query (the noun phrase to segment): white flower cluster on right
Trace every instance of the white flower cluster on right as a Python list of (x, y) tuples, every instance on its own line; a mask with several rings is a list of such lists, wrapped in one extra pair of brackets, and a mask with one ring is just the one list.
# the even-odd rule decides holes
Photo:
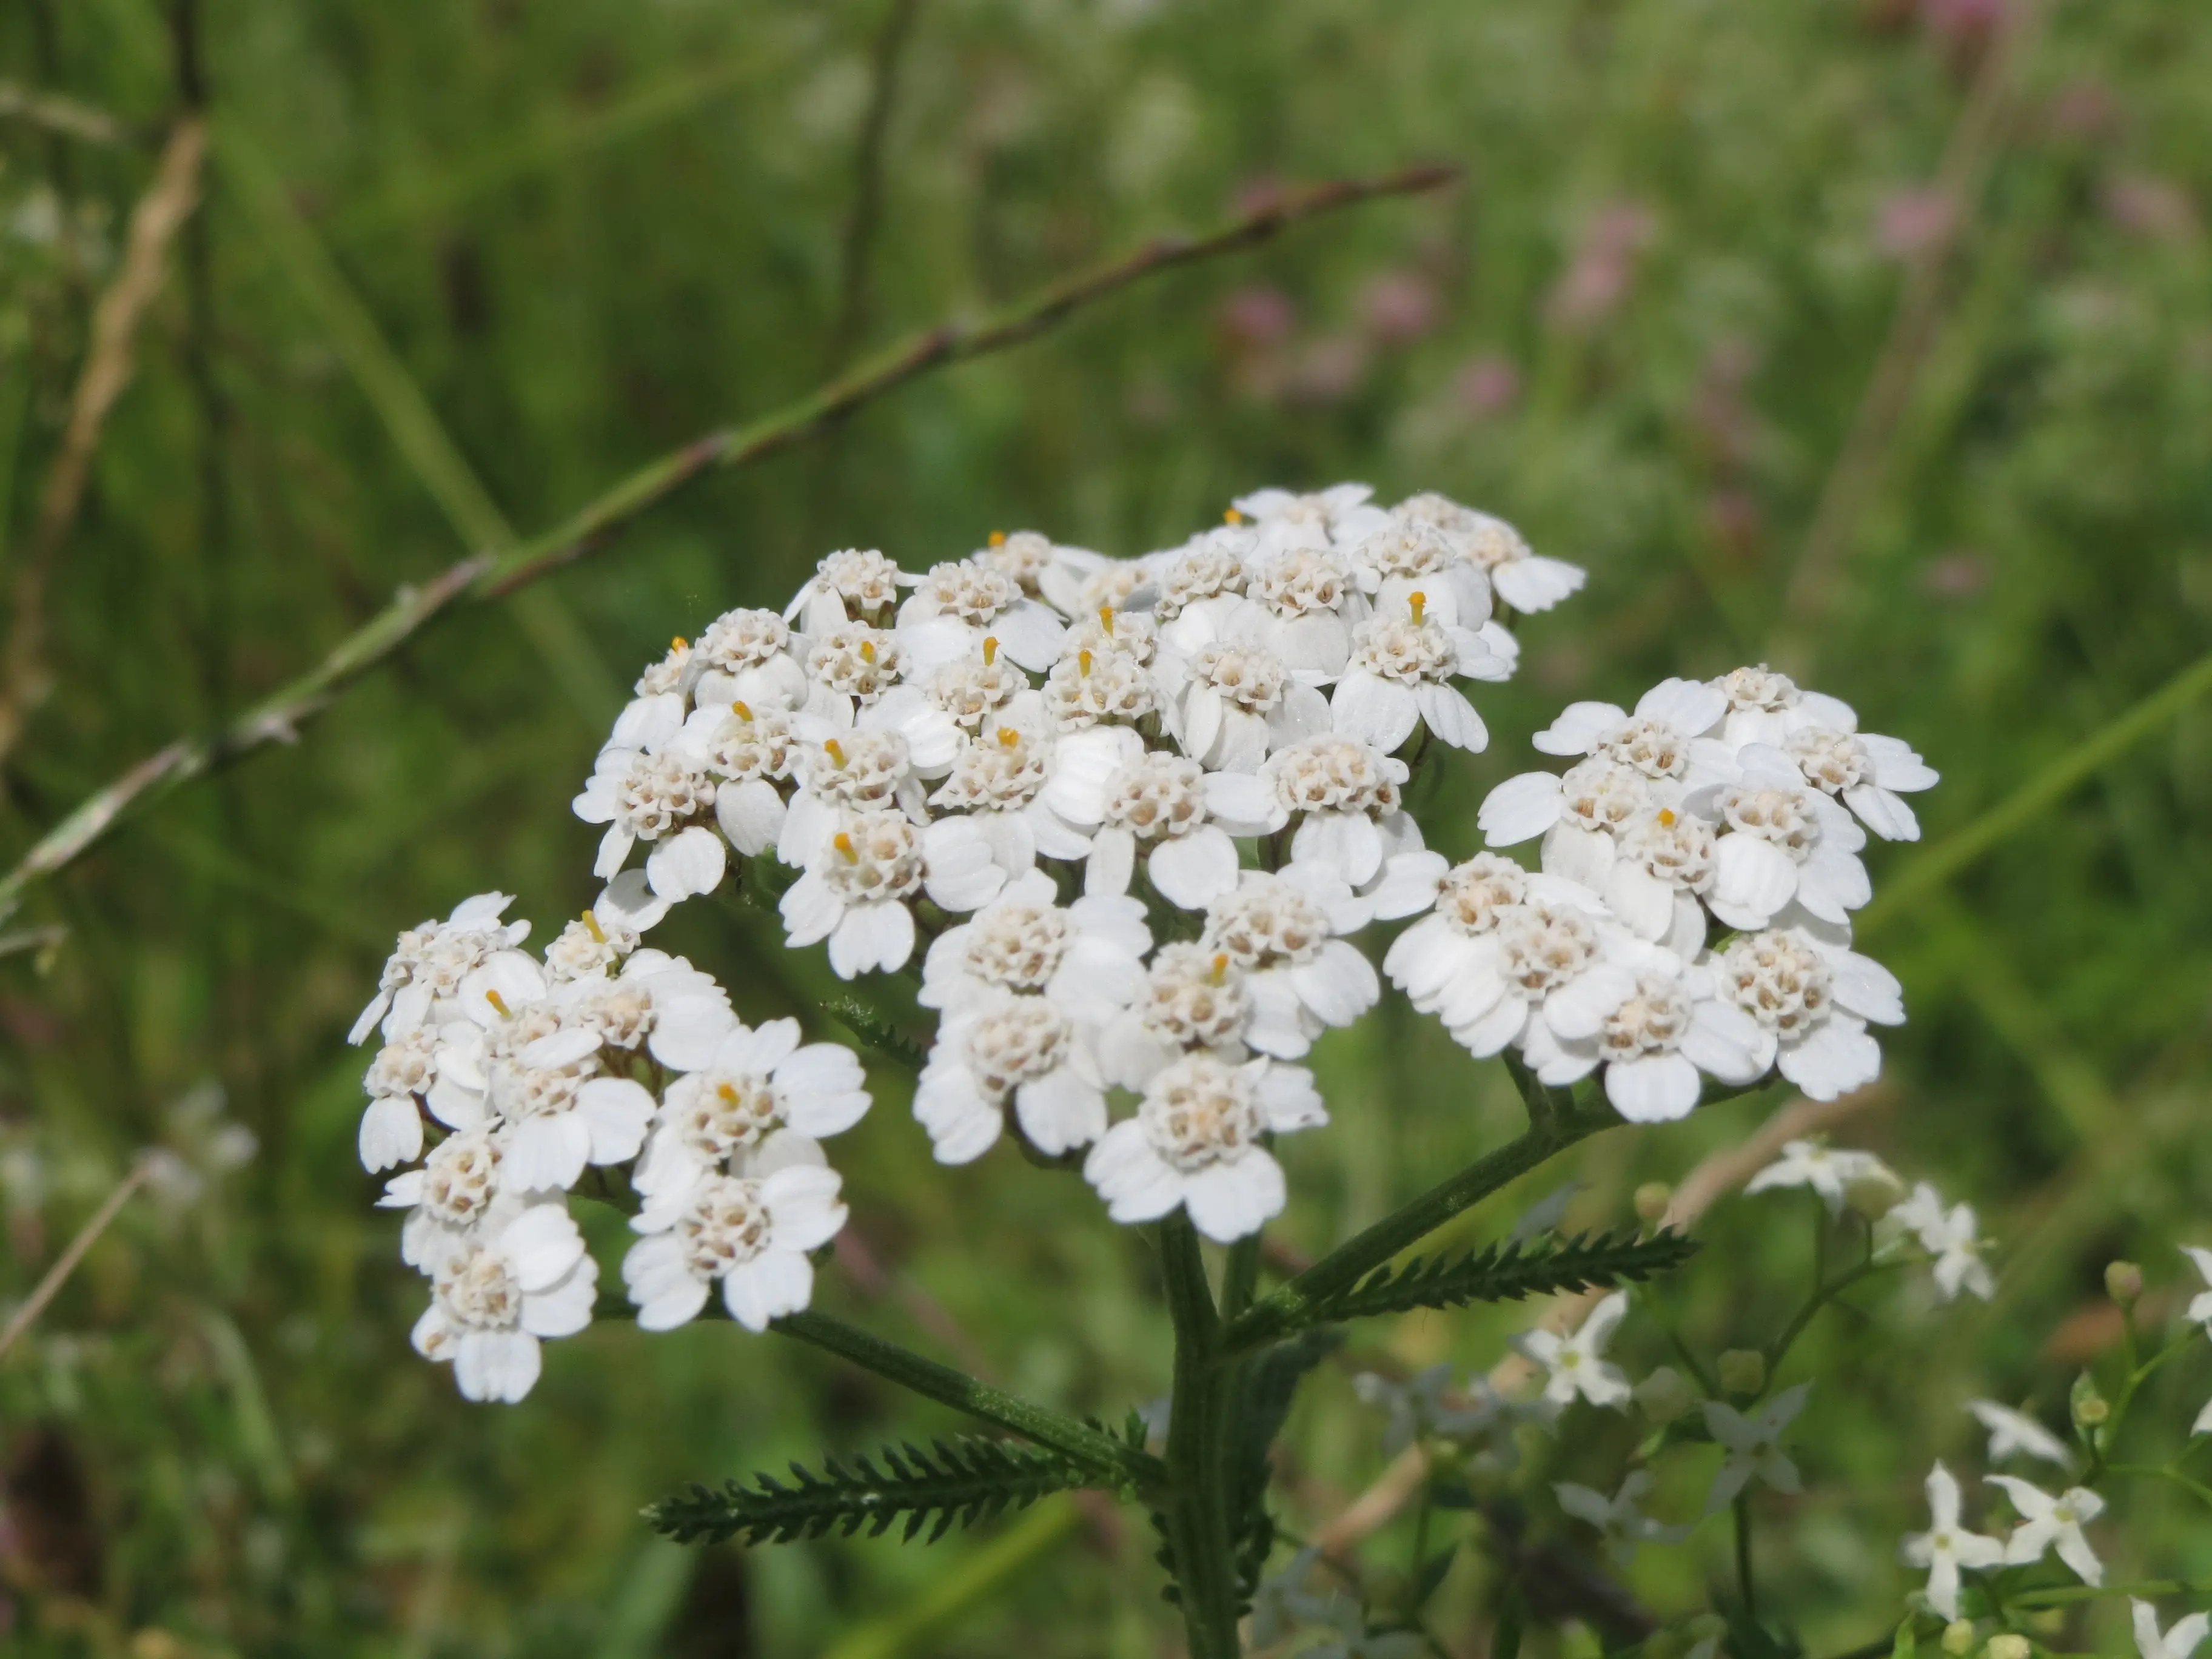
[(1392, 981), (1477, 1056), (1515, 1048), (1540, 1082), (1561, 1087), (1601, 1071), (1605, 1093), (1623, 1116), (1645, 1121), (1679, 1118), (1697, 1104), (1707, 1080), (1741, 1089), (1776, 1071), (1814, 1099), (1831, 1099), (1873, 1080), (1881, 1057), (1868, 1025), (1903, 1020), (1901, 990), (1893, 975), (1850, 947), (1850, 915), (1870, 899), (1862, 824), (1891, 838), (1917, 836), (1917, 823), (1899, 793), (1931, 787), (1937, 775), (1899, 739), (1859, 733), (1852, 709), (1763, 667), (1739, 669), (1707, 684), (1672, 678), (1646, 692), (1632, 713), (1611, 703), (1576, 702), (1534, 741), (1540, 750), (1580, 758), (1563, 774), (1528, 772), (1498, 785), (1482, 804), (1478, 824), (1493, 848), (1542, 840), (1536, 872), (1493, 852), (1451, 867), (1434, 854), (1402, 859), (1374, 896), (1377, 915), (1427, 914), (1395, 943), (1384, 965)]

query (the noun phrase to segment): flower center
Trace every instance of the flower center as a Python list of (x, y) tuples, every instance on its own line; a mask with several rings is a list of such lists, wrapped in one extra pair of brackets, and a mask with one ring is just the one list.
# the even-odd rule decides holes
[(1310, 896), (1279, 878), (1247, 878), (1243, 884), (1210, 907), (1204, 941), (1243, 969), (1255, 969), (1311, 961), (1331, 934), (1327, 915)]
[(969, 974), (988, 982), (1022, 990), (1041, 990), (1059, 969), (1071, 933), (1066, 913), (1052, 906), (1007, 902), (994, 906), (970, 927), (964, 960)]
[(1507, 984), (1529, 1000), (1539, 1000), (1553, 988), (1579, 974), (1595, 959), (1599, 948), (1595, 927), (1582, 912), (1537, 902), (1516, 906), (1501, 913), (1496, 928), (1502, 952), (1501, 973)]
[(522, 1297), (521, 1287), (502, 1255), (492, 1249), (477, 1245), (439, 1270), (435, 1284), (436, 1293), (453, 1321), (474, 1329), (496, 1330), (514, 1328), (520, 1321)]
[(1043, 997), (1006, 994), (975, 1018), (966, 1034), (965, 1047), (970, 1073), (983, 1092), (1001, 1101), (1023, 1083), (1045, 1076), (1063, 1064), (1073, 1036), (1068, 1022), (1053, 1004)]
[(702, 1278), (717, 1279), (759, 1255), (768, 1246), (771, 1220), (757, 1182), (744, 1178), (718, 1176), (707, 1178), (695, 1188), (690, 1203), (676, 1227), (689, 1267)]
[(1251, 1007), (1243, 977), (1228, 951), (1184, 940), (1162, 946), (1151, 966), (1139, 1013), (1146, 1026), (1164, 1037), (1185, 1047), (1212, 1047), (1231, 1041), (1243, 1031)]
[(1786, 749), (1810, 784), (1832, 794), (1840, 794), (1864, 781), (1872, 771), (1872, 760), (1863, 743), (1856, 735), (1814, 728), (1793, 732), (1787, 740)]
[(1730, 830), (1773, 842), (1802, 863), (1810, 854), (1820, 836), (1820, 825), (1802, 791), (1784, 787), (1757, 787), (1738, 785), (1724, 789), (1718, 799), (1722, 813)]
[(1513, 860), (1494, 854), (1483, 852), (1456, 866), (1443, 878), (1436, 909), (1461, 932), (1472, 937), (1492, 931), (1505, 908), (1521, 903), (1527, 892), (1527, 873)]
[(1263, 647), (1238, 646), (1216, 642), (1203, 647), (1193, 658), (1190, 672), (1194, 682), (1205, 685), (1246, 712), (1264, 713), (1279, 703), (1288, 680), (1288, 673), (1278, 655)]
[(851, 814), (817, 862), (816, 868), (833, 894), (848, 905), (902, 899), (920, 887), (924, 871), (919, 836), (903, 816), (891, 811), (866, 811)]
[(1161, 1071), (1148, 1087), (1139, 1115), (1150, 1142), (1161, 1157), (1177, 1169), (1189, 1173), (1235, 1158), (1257, 1141), (1266, 1127), (1249, 1080), (1242, 1071), (1203, 1053), (1189, 1055)]
[(1151, 753), (1124, 765), (1109, 780), (1104, 811), (1104, 823), (1129, 830), (1141, 840), (1152, 841), (1182, 836), (1202, 825), (1205, 817), (1204, 772), (1198, 762), (1164, 753)]

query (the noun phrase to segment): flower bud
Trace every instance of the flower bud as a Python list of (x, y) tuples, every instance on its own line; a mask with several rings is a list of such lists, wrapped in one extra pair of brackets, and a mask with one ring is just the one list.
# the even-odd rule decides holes
[(1655, 1370), (1634, 1389), (1634, 1397), (1648, 1420), (1657, 1426), (1670, 1423), (1686, 1415), (1697, 1403), (1696, 1394), (1686, 1382), (1671, 1367), (1662, 1366)]
[(1971, 1620), (1960, 1619), (1949, 1623), (1943, 1632), (1941, 1642), (1942, 1652), (1954, 1659), (1961, 1659), (1972, 1650), (1976, 1640), (1975, 1628)]
[(1741, 1395), (1755, 1395), (1764, 1389), (1766, 1379), (1766, 1364), (1763, 1354), (1754, 1350), (1730, 1350), (1720, 1354), (1717, 1364), (1717, 1376), (1723, 1392)]
[(2106, 1421), (2110, 1414), (2110, 1405), (2101, 1395), (2092, 1376), (2086, 1370), (2078, 1376), (2070, 1392), (2069, 1403), (2072, 1419), (2078, 1427), (2085, 1430), (2098, 1427)]
[(1884, 1218), (1906, 1195), (1902, 1180), (1885, 1167), (1877, 1167), (1856, 1176), (1845, 1187), (1845, 1201), (1855, 1212), (1869, 1223)]
[(1634, 1210), (1640, 1221), (1655, 1226), (1664, 1218), (1674, 1194), (1670, 1184), (1661, 1182), (1650, 1182), (1638, 1186), (1633, 1195)]
[(2114, 1302), (2124, 1308), (2131, 1306), (2141, 1297), (2143, 1289), (2142, 1270), (2138, 1264), (2124, 1261), (2114, 1261), (2105, 1270), (2105, 1282), (2107, 1293)]
[(1985, 1646), (1984, 1652), (1988, 1659), (2031, 1659), (2032, 1645), (2028, 1638), (2021, 1635), (2008, 1632), (1992, 1636)]

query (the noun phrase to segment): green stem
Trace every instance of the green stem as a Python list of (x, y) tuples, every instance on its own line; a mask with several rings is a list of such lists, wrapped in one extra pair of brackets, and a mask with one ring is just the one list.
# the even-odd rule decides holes
[(1198, 1237), (1186, 1213), (1177, 1211), (1161, 1224), (1159, 1237), (1164, 1281), (1176, 1342), (1166, 1459), (1170, 1489), (1164, 1516), (1190, 1659), (1238, 1659), (1238, 1588), (1228, 1503), (1226, 1417), (1236, 1380), (1234, 1370), (1218, 1364), (1223, 1330), (1209, 1284)]
[(2212, 1506), (2212, 1489), (2170, 1468), (2130, 1464), (2113, 1464), (2106, 1466), (2105, 1472), (2115, 1475), (2164, 1480), (2182, 1487), (2209, 1506)]
[(1784, 1358), (1818, 1313), (1844, 1291), (1860, 1282), (1900, 1264), (1893, 1262), (1864, 1262), (1819, 1288), (1766, 1352), (1769, 1387)]
[(1746, 1618), (1755, 1621), (1757, 1615), (1752, 1558), (1749, 1506), (1747, 1497), (1741, 1492), (1733, 1501), (1735, 1562), (1741, 1595)]
[(1222, 1348), (1228, 1356), (1248, 1352), (1304, 1324), (1316, 1303), (1346, 1290), (1469, 1207), (1579, 1140), (1619, 1121), (1607, 1113), (1580, 1116), (1547, 1112), (1519, 1138), (1488, 1154), (1367, 1229), (1235, 1318), (1225, 1331)]
[(811, 1309), (775, 1320), (774, 1330), (841, 1357), (905, 1389), (1091, 1465), (1120, 1485), (1157, 1486), (1164, 1472), (1158, 1462), (1098, 1429), (979, 1382), (959, 1371)]

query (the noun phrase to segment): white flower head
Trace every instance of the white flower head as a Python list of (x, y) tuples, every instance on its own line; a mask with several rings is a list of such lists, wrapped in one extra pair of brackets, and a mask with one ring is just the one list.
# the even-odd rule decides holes
[(843, 1226), (848, 1212), (839, 1198), (840, 1177), (823, 1163), (817, 1143), (797, 1134), (772, 1138), (738, 1175), (709, 1175), (648, 1207), (632, 1224), (645, 1236), (626, 1255), (622, 1273), (641, 1329), (672, 1329), (697, 1316), (717, 1281), (731, 1316), (752, 1332), (764, 1331), (773, 1319), (803, 1310), (811, 1300), (814, 1272), (807, 1254), (830, 1241)]
[(1073, 1018), (1096, 1023), (1127, 1005), (1139, 994), (1145, 981), (1144, 958), (1153, 946), (1141, 902), (1127, 896), (1085, 896), (1062, 908), (1050, 877), (1034, 869), (1006, 884), (998, 896), (935, 939), (927, 953), (918, 1002), (945, 1012), (997, 990), (1044, 994)]
[(2103, 1566), (2082, 1532), (2083, 1525), (2103, 1513), (2105, 1499), (2086, 1488), (2072, 1487), (2054, 1497), (2017, 1476), (1986, 1476), (1988, 1482), (2003, 1489), (2021, 1518), (2006, 1541), (2003, 1559), (2007, 1565), (2023, 1565), (2041, 1559), (2046, 1553), (2055, 1551), (2061, 1561), (2087, 1585), (2102, 1584)]
[(1006, 568), (1003, 561), (978, 557), (939, 564), (924, 575), (900, 609), (896, 629), (913, 673), (922, 674), (978, 654), (987, 637), (1016, 665), (1036, 672), (1050, 667), (1060, 652), (1065, 626), (1048, 606), (1029, 596), (1018, 574)]
[(1401, 790), (1409, 775), (1409, 766), (1361, 741), (1332, 733), (1310, 738), (1272, 755), (1262, 769), (1262, 780), (1273, 793), (1271, 827), (1296, 817), (1291, 861), (1310, 866), (1356, 891), (1365, 889), (1382, 873), (1389, 858), (1423, 848), (1419, 826), (1402, 809)]
[(1779, 1158), (1756, 1174), (1743, 1188), (1747, 1195), (1787, 1188), (1809, 1188), (1825, 1201), (1832, 1215), (1839, 1213), (1850, 1187), (1860, 1179), (1883, 1172), (1886, 1167), (1875, 1155), (1862, 1151), (1832, 1147), (1820, 1139), (1796, 1139), (1786, 1143)]
[(1708, 1495), (1706, 1510), (1709, 1514), (1727, 1507), (1754, 1477), (1781, 1493), (1799, 1492), (1802, 1481), (1795, 1464), (1779, 1448), (1780, 1437), (1803, 1408), (1811, 1384), (1803, 1382), (1777, 1395), (1750, 1418), (1723, 1401), (1706, 1401), (1702, 1408), (1707, 1428), (1725, 1455)]
[(799, 1022), (787, 1018), (750, 1028), (729, 1015), (718, 1036), (698, 1031), (687, 1034), (680, 1045), (663, 1043), (659, 1051), (684, 1063), (683, 1073), (670, 1082), (653, 1115), (633, 1180), (638, 1192), (656, 1202), (712, 1175), (732, 1172), (776, 1134), (789, 1131), (813, 1140), (842, 1133), (864, 1117), (871, 1103), (861, 1065), (851, 1048), (834, 1043), (802, 1044)]
[(1358, 949), (1340, 935), (1357, 930), (1367, 919), (1368, 909), (1340, 882), (1295, 862), (1279, 875), (1250, 870), (1239, 872), (1235, 889), (1210, 903), (1200, 942), (1203, 950), (1224, 954), (1240, 972), (1253, 1015), (1242, 1039), (1257, 1050), (1283, 1059), (1300, 1058), (1325, 1029), (1351, 1025), (1378, 1001), (1381, 988), (1375, 969)]
[(532, 1203), (505, 1208), (487, 1218), (478, 1232), (439, 1261), (434, 1270), (432, 1302), (411, 1333), (414, 1348), (434, 1362), (452, 1362), (461, 1395), (472, 1401), (520, 1401), (531, 1391), (542, 1370), (541, 1340), (573, 1334), (589, 1323), (595, 1297), (598, 1270), (575, 1224), (562, 1204)]
[(1960, 1495), (1957, 1482), (1940, 1461), (1932, 1467), (1924, 1486), (1932, 1522), (1928, 1531), (1905, 1538), (1899, 1553), (1906, 1564), (1927, 1570), (1926, 1595), (1930, 1607), (1947, 1620), (1958, 1619), (1961, 1570), (1983, 1570), (2002, 1564), (2006, 1553), (2000, 1540), (1966, 1531), (1960, 1522)]
[(1138, 1115), (1108, 1129), (1085, 1160), (1084, 1174), (1107, 1202), (1110, 1218), (1122, 1223), (1149, 1222), (1183, 1207), (1198, 1231), (1219, 1243), (1230, 1243), (1255, 1231), (1282, 1208), (1285, 1195), (1282, 1170), (1262, 1142), (1263, 1136), (1321, 1125), (1328, 1117), (1308, 1071), (1261, 1058), (1238, 1064), (1200, 1051), (1167, 1066), (1149, 1079)]
[(1989, 1433), (1987, 1459), (1994, 1463), (2022, 1455), (2052, 1463), (2063, 1470), (2071, 1470), (2075, 1461), (2071, 1448), (2033, 1418), (1992, 1401), (1977, 1400), (1969, 1402), (1966, 1408)]
[(2212, 1617), (2203, 1612), (2185, 1615), (2161, 1633), (2154, 1607), (2142, 1599), (2130, 1598), (2134, 1634), (2141, 1659), (2190, 1659), (2212, 1629)]
[(1867, 1026), (1903, 1023), (1902, 987), (1881, 964), (1803, 927), (1747, 933), (1730, 940), (1712, 961), (1723, 993), (1757, 1023), (1762, 1032), (1759, 1052), (1763, 1069), (1771, 1064), (1812, 1099), (1832, 1100), (1873, 1081), (1881, 1070), (1881, 1048)]
[(500, 919), (513, 896), (488, 892), (463, 901), (444, 921), (430, 921), (402, 934), (381, 973), (379, 990), (358, 1017), (348, 1036), (357, 1046), (382, 1023), (386, 1039), (395, 1038), (438, 1018), (438, 1005), (457, 996), (461, 981), (495, 952), (511, 949), (526, 938), (531, 925), (525, 920), (507, 924)]
[(798, 623), (805, 635), (817, 637), (842, 624), (863, 619), (888, 622), (897, 604), (899, 589), (913, 586), (918, 579), (904, 572), (878, 550), (847, 550), (826, 555), (817, 564), (815, 574), (802, 586), (783, 614), (785, 621)]
[(1602, 1358), (1612, 1334), (1627, 1312), (1627, 1294), (1616, 1291), (1600, 1302), (1574, 1332), (1564, 1335), (1539, 1328), (1515, 1338), (1516, 1349), (1546, 1371), (1543, 1397), (1556, 1407), (1564, 1407), (1579, 1396), (1597, 1406), (1622, 1410), (1633, 1393), (1621, 1368)]
[(1672, 1121), (1697, 1106), (1706, 1075), (1730, 1086), (1747, 1086), (1763, 1074), (1758, 1027), (1741, 1011), (1719, 996), (1711, 973), (1664, 949), (1615, 932), (1599, 933), (1598, 959), (1569, 982), (1547, 992), (1540, 1018), (1528, 1020), (1521, 1042), (1524, 1060), (1542, 1082), (1565, 1087), (1602, 1065), (1605, 1094), (1616, 1110), (1632, 1121)]
[(1716, 916), (1731, 927), (1747, 930), (1765, 927), (1794, 904), (1820, 921), (1841, 927), (1871, 897), (1870, 882), (1856, 854), (1864, 843), (1864, 832), (1848, 811), (1823, 793), (1806, 784), (1796, 766), (1774, 750), (1751, 744), (1738, 753), (1739, 781), (1698, 790), (1687, 798), (1690, 807), (1713, 823), (1717, 833), (1713, 879), (1705, 901)]
[(1250, 521), (1261, 553), (1352, 547), (1389, 526), (1389, 514), (1371, 503), (1372, 489), (1364, 484), (1346, 483), (1309, 495), (1277, 489), (1266, 489), (1237, 498), (1233, 504), (1239, 519)]
[(1053, 1158), (1096, 1140), (1107, 1128), (1104, 1087), (1089, 1033), (1054, 999), (992, 988), (948, 1008), (915, 1093), (914, 1114), (929, 1133), (938, 1161), (954, 1164), (971, 1161), (997, 1139), (1010, 1110), (1025, 1140)]
[(1141, 859), (1154, 891), (1181, 908), (1197, 909), (1235, 889), (1239, 860), (1232, 834), (1250, 832), (1249, 815), (1262, 811), (1264, 797), (1257, 781), (1245, 775), (1206, 773), (1198, 761), (1146, 748), (1133, 731), (1101, 727), (1060, 738), (1058, 765), (1043, 798), (1055, 817), (1088, 841), (1085, 890), (1091, 895), (1126, 895)]
[(1462, 556), (1486, 572), (1499, 599), (1519, 611), (1534, 612), (1548, 610), (1581, 588), (1587, 574), (1580, 567), (1534, 554), (1518, 532), (1505, 520), (1462, 506), (1437, 495), (1420, 495), (1399, 504), (1391, 513), (1398, 520), (1431, 525), (1443, 533)]
[(646, 748), (605, 748), (597, 758), (592, 775), (572, 805), (576, 816), (586, 822), (606, 823), (593, 872), (604, 881), (617, 875), (639, 841), (651, 846), (645, 872), (653, 893), (672, 902), (712, 890), (725, 873), (727, 851), (721, 837), (705, 826), (714, 816), (718, 781), (702, 762), (696, 749), (680, 742), (680, 728)]
[(1466, 696), (1449, 683), (1456, 678), (1500, 680), (1510, 675), (1511, 660), (1496, 651), (1482, 635), (1437, 617), (1427, 588), (1413, 586), (1401, 596), (1388, 591), (1377, 613), (1355, 628), (1350, 657), (1330, 698), (1334, 729), (1387, 754), (1406, 742), (1420, 723), (1439, 741), (1469, 752), (1479, 752), (1488, 745), (1487, 728)]
[(1650, 1543), (1673, 1544), (1684, 1540), (1692, 1529), (1686, 1526), (1663, 1523), (1642, 1513), (1642, 1504), (1654, 1484), (1648, 1470), (1630, 1471), (1611, 1498), (1583, 1485), (1555, 1482), (1553, 1490), (1564, 1511), (1596, 1529), (1614, 1562), (1626, 1567), (1640, 1545)]
[(964, 913), (990, 901), (1005, 882), (985, 837), (960, 817), (940, 818), (918, 829), (899, 812), (880, 811), (848, 813), (803, 875), (783, 895), (779, 904), (789, 944), (796, 948), (828, 939), (830, 965), (841, 977), (851, 979), (866, 971), (897, 971), (911, 956), (916, 936), (910, 902), (922, 892), (948, 912)]

